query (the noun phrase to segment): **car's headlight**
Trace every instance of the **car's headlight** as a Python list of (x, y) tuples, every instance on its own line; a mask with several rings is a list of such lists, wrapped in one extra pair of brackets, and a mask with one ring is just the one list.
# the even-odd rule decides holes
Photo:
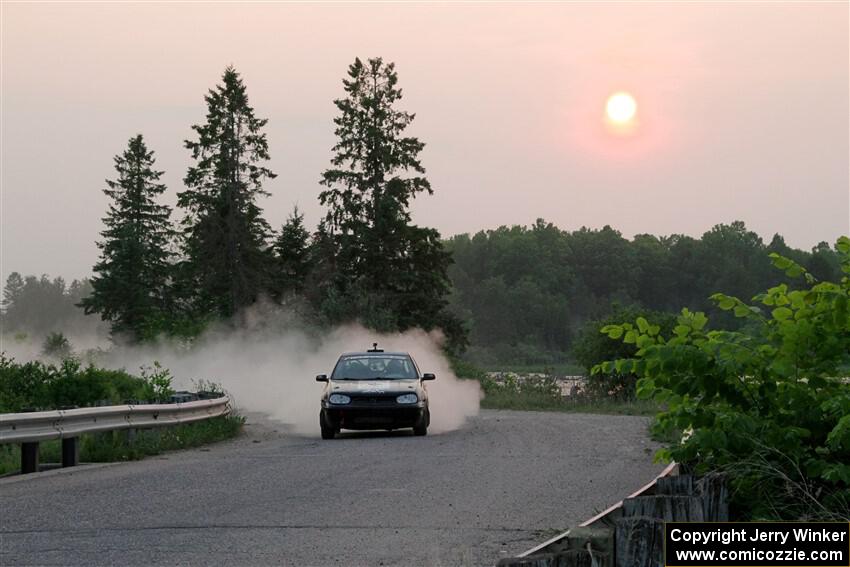
[(401, 395), (397, 397), (397, 403), (402, 404), (412, 404), (417, 402), (418, 398), (416, 394), (407, 394)]
[(339, 394), (333, 394), (329, 396), (328, 401), (332, 404), (349, 404), (351, 400), (350, 396)]

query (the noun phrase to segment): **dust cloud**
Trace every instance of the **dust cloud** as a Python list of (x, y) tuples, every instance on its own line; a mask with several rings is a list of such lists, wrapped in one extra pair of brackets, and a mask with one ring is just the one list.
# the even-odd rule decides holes
[[(272, 419), (289, 425), (293, 433), (301, 435), (318, 435), (319, 400), (322, 384), (315, 382), (316, 374), (330, 374), (341, 352), (366, 350), (376, 341), (382, 349), (410, 352), (421, 371), (434, 373), (438, 378), (428, 384), (431, 418), (430, 433), (441, 433), (460, 428), (468, 418), (477, 415), (482, 395), (478, 381), (457, 379), (441, 349), (442, 335), (438, 332), (428, 333), (418, 329), (396, 334), (377, 334), (356, 324), (345, 325), (321, 334), (304, 331), (295, 318), (276, 311), (265, 312), (260, 307), (244, 315), (240, 327), (213, 327), (188, 346), (167, 342), (144, 346), (123, 347), (115, 345), (101, 351), (96, 358), (99, 366), (124, 369), (136, 374), (141, 366), (150, 366), (155, 360), (172, 372), (174, 389), (194, 389), (199, 379), (220, 384), (231, 396), (240, 412), (262, 412)], [(6, 353), (20, 360), (35, 358), (32, 352), (25, 352), (24, 344)]]

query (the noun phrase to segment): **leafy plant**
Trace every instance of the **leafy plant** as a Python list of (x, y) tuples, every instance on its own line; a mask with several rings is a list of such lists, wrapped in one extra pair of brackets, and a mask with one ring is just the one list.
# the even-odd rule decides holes
[(200, 379), (192, 383), (194, 386), (197, 392), (202, 393), (212, 394), (225, 395), (226, 393), (222, 385), (218, 383), (208, 380)]
[(153, 401), (166, 401), (175, 391), (171, 388), (172, 376), (169, 370), (161, 366), (158, 361), (154, 361), (153, 366), (149, 367), (142, 366), (140, 369), (140, 376), (144, 383), (143, 390), (144, 394), (142, 399)]
[(572, 352), (577, 362), (583, 366), (590, 375), (588, 382), (588, 388), (598, 395), (624, 400), (634, 400), (636, 393), (637, 376), (630, 372), (601, 372), (591, 373), (592, 368), (597, 364), (607, 360), (632, 357), (639, 348), (632, 342), (613, 342), (600, 333), (599, 329), (623, 320), (650, 319), (658, 323), (659, 332), (665, 331), (669, 332), (676, 324), (676, 314), (656, 312), (634, 306), (626, 307), (615, 305), (611, 316), (589, 322), (583, 327), (574, 341)]
[(72, 358), (66, 359), (57, 365), (34, 361), (21, 364), (0, 354), (0, 413), (30, 410), (45, 410), (76, 406), (85, 407), (101, 404), (121, 404), (131, 400), (162, 400), (172, 394), (170, 387), (171, 376), (168, 370), (155, 363), (153, 368), (143, 368), (141, 377), (134, 376), (122, 370), (103, 369), (90, 364), (84, 367), (79, 360)]
[(15, 363), (13, 359), (0, 353), (0, 413), (16, 412), (28, 409), (40, 409), (43, 403), (49, 399), (48, 386), (49, 377), (45, 365), (39, 362), (31, 362), (23, 365)]
[[(739, 514), (755, 518), (829, 518), (850, 516), (846, 503), (850, 502), (850, 382), (840, 373), (850, 358), (850, 276), (850, 239), (843, 237), (835, 244), (844, 276), (839, 283), (819, 282), (802, 265), (773, 252), (770, 260), (789, 277), (802, 280), (799, 290), (782, 283), (754, 297), (751, 304), (720, 292), (710, 297), (718, 307), (744, 322), (738, 331), (708, 330), (708, 318), (702, 313), (683, 309), (671, 333), (664, 336), (660, 327), (639, 316), (631, 323), (605, 325), (600, 332), (637, 348), (634, 357), (608, 361), (594, 367), (593, 372), (630, 372), (638, 376), (637, 395), (665, 403), (669, 409), (660, 415), (655, 428), (692, 432), (680, 443), (672, 444), (658, 453), (660, 459), (673, 459), (702, 472), (719, 469), (729, 472)], [(791, 479), (803, 479), (806, 492), (787, 490)], [(818, 506), (799, 496), (804, 493), (817, 498)], [(753, 455), (758, 455), (760, 466), (752, 467)], [(777, 502), (777, 495), (786, 495), (785, 501)]]

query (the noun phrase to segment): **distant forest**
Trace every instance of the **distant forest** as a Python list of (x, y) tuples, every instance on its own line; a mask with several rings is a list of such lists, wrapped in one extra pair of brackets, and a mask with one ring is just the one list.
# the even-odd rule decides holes
[(642, 233), (629, 240), (611, 227), (565, 231), (540, 219), (530, 227), (516, 226), (456, 236), (445, 242), (455, 261), (448, 271), (454, 286), (450, 299), (451, 310), (468, 325), (470, 345), (466, 357), (482, 365), (559, 363), (572, 360), (571, 347), (575, 338), (587, 325), (598, 331), (599, 323), (615, 311), (630, 308), (676, 313), (685, 307), (706, 312), (712, 319), (734, 327), (740, 321), (716, 309), (708, 297), (719, 291), (746, 300), (758, 293), (783, 281), (793, 288), (800, 284), (772, 266), (769, 256), (771, 251), (794, 260), (821, 281), (838, 281), (842, 276), (836, 252), (824, 241), (809, 252), (790, 248), (779, 234), (766, 243), (740, 221), (717, 225), (697, 239), (683, 235), (660, 237)]
[(778, 234), (767, 244), (741, 222), (717, 226), (700, 237), (639, 235), (629, 241), (614, 229), (563, 231), (540, 219), (531, 227), (516, 226), (444, 239), (436, 229), (412, 224), (410, 201), (434, 193), (419, 157), (425, 143), (404, 133), (416, 115), (396, 107), (402, 97), (394, 64), (377, 58), (351, 63), (342, 82), (344, 95), (333, 101), (338, 111), (333, 123), (336, 140), (328, 168), (321, 172), (319, 202), (327, 210), (315, 230), (307, 228), (297, 207), (279, 230), (268, 225), (259, 202), (268, 195), (263, 184), (277, 176), (268, 166), (267, 120), (256, 116), (241, 76), (230, 66), (204, 97), (206, 120), (191, 126), (191, 137), (182, 143), (192, 158), (177, 196), (178, 221), (172, 209), (158, 201), (166, 190), (154, 154), (141, 133), (130, 137), (125, 148), (113, 158), (114, 172), (102, 190), (110, 199), (97, 245), (101, 252), (90, 279), (80, 282), (11, 273), (4, 288), (1, 318), (3, 334), (27, 334), (39, 340), (54, 332), (90, 335), (105, 326), (115, 342), (138, 343), (173, 337), (189, 342), (213, 322), (237, 325), (246, 309), (265, 300), (297, 313), (316, 332), (354, 320), (378, 332), (398, 332), (413, 328), (444, 331), (446, 352), (485, 366), (562, 363), (576, 358), (577, 339), (597, 330), (601, 320), (624, 311), (651, 310), (661, 316), (685, 307), (713, 312), (707, 296), (718, 291), (746, 299), (787, 277), (770, 267), (769, 252), (789, 257), (823, 281), (839, 279), (838, 257), (825, 242), (808, 252), (790, 249)]

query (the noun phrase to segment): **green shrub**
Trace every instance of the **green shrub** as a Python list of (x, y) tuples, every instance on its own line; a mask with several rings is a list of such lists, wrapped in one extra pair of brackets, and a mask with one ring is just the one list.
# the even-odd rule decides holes
[(121, 404), (130, 401), (162, 401), (171, 395), (171, 374), (157, 363), (151, 368), (142, 368), (142, 377), (134, 376), (122, 370), (101, 369), (90, 364), (84, 368), (79, 360), (69, 357), (57, 365), (36, 361), (21, 364), (0, 354), (0, 413), (15, 412), (27, 410), (46, 410), (67, 407), (85, 407), (100, 404)]
[(599, 332), (600, 328), (622, 321), (634, 320), (640, 317), (652, 320), (658, 324), (662, 333), (669, 333), (677, 323), (675, 314), (652, 311), (633, 306), (627, 308), (615, 304), (612, 314), (604, 318), (591, 321), (582, 327), (573, 342), (572, 353), (575, 359), (589, 375), (588, 388), (594, 395), (601, 397), (609, 396), (619, 400), (635, 400), (637, 376), (633, 373), (612, 371), (591, 373), (591, 369), (599, 363), (609, 360), (632, 357), (638, 349), (633, 343), (613, 342)]
[(449, 360), (451, 368), (454, 373), (458, 378), (467, 379), (476, 379), (480, 380), (486, 378), (486, 372), (477, 366), (458, 357), (453, 356), (449, 356)]
[[(753, 298), (753, 305), (720, 293), (711, 297), (719, 308), (746, 322), (738, 331), (707, 330), (707, 316), (683, 309), (671, 334), (663, 336), (660, 327), (639, 316), (633, 323), (603, 326), (602, 333), (638, 348), (634, 357), (605, 362), (594, 368), (594, 372), (631, 372), (640, 377), (636, 387), (639, 397), (660, 400), (670, 408), (660, 416), (655, 428), (690, 433), (682, 443), (673, 443), (658, 454), (661, 459), (673, 459), (700, 472), (719, 469), (729, 475), (733, 490), (733, 505), (740, 519), (850, 519), (850, 384), (842, 372), (850, 358), (850, 277), (845, 275), (839, 283), (818, 282), (797, 263), (772, 253), (773, 264), (790, 277), (805, 278), (799, 290), (782, 283)], [(836, 245), (844, 275), (850, 273), (850, 239), (842, 237)]]
[(47, 366), (39, 362), (31, 362), (24, 364), (16, 364), (13, 360), (0, 353), (0, 413), (18, 412), (27, 409), (42, 409), (49, 404), (50, 395), (49, 386), (51, 374)]
[(69, 341), (62, 333), (52, 332), (45, 339), (42, 349), (42, 355), (51, 359), (62, 360), (69, 358), (73, 355), (73, 350)]
[(171, 388), (172, 377), (169, 370), (162, 367), (158, 361), (154, 361), (153, 367), (143, 367), (140, 369), (141, 379), (144, 383), (142, 387), (142, 394), (141, 399), (150, 401), (163, 402), (167, 400), (175, 391)]

